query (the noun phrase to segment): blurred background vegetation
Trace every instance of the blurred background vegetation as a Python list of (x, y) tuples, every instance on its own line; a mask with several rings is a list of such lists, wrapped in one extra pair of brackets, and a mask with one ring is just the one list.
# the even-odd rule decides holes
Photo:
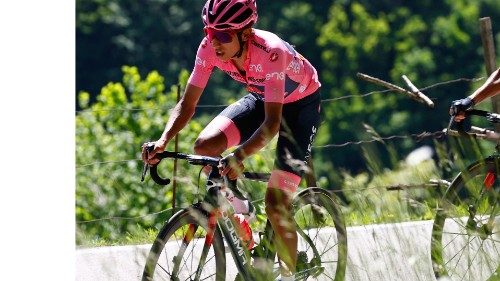
[[(384, 89), (356, 78), (358, 71), (403, 86), (401, 75), (405, 74), (420, 88), (455, 79), (486, 77), (478, 20), (482, 17), (491, 17), (497, 55), (500, 44), (500, 7), (496, 0), (380, 1), (321, 0), (309, 1), (262, 0), (258, 3), (259, 20), (255, 27), (272, 31), (290, 43), (317, 68), (322, 84), (322, 120), (313, 151), (315, 172), (321, 186), (338, 192), (351, 224), (431, 218), (434, 193), (430, 190), (387, 192), (382, 186), (400, 183), (422, 183), (433, 177), (450, 178), (458, 167), (440, 166), (443, 162), (456, 162), (447, 153), (450, 146), (446, 140), (429, 138), (419, 141), (412, 137), (337, 147), (324, 145), (371, 139), (377, 136), (406, 135), (440, 131), (448, 122), (447, 109), (451, 101), (469, 94), (484, 81), (463, 80), (422, 90), (437, 104), (433, 110), (396, 93), (380, 92), (364, 97), (360, 95)], [(157, 228), (172, 212), (164, 211), (172, 206), (171, 186), (159, 187), (149, 179), (140, 183), (140, 146), (144, 141), (157, 139), (162, 132), (170, 110), (176, 104), (177, 84), (184, 87), (193, 65), (196, 51), (203, 34), (200, 16), (203, 0), (76, 0), (76, 195), (77, 245), (87, 245), (91, 241), (110, 241), (114, 243), (126, 243), (127, 238)], [(236, 100), (244, 94), (244, 88), (219, 71), (215, 71), (200, 101), (200, 105), (224, 105)], [(186, 206), (205, 191), (198, 188), (199, 171), (180, 162), (177, 206)], [(200, 107), (191, 123), (180, 134), (179, 151), (190, 153), (197, 134), (223, 107)], [(406, 165), (404, 159), (413, 149), (427, 144), (442, 154), (441, 161), (422, 163), (416, 166)], [(247, 167), (267, 171), (272, 164), (273, 143), (264, 151), (248, 160)], [(255, 199), (262, 198), (265, 185), (247, 188)], [(473, 151), (481, 153), (492, 152), (492, 146), (482, 144)], [(161, 163), (167, 172), (171, 170), (173, 163)], [(351, 95), (356, 97), (335, 99)]]

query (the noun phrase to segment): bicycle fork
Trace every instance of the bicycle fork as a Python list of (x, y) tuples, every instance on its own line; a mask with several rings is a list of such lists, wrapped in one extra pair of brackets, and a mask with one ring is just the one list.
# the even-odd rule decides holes
[[(180, 265), (182, 261), (182, 258), (189, 244), (193, 239), (195, 234), (198, 227), (198, 226), (194, 224), (190, 224), (186, 233), (183, 238), (181, 246), (177, 255), (173, 259), (174, 267), (172, 271), (172, 277), (177, 276), (178, 276)], [(199, 276), (198, 272), (197, 271), (197, 276)]]
[[(204, 244), (195, 275), (194, 280), (198, 281), (199, 280), (208, 255), (209, 250), (212, 245), (215, 233), (217, 221), (217, 215), (215, 211), (209, 215), (208, 224), (207, 235), (206, 233)], [(178, 276), (182, 259), (187, 248), (194, 238), (199, 225), (194, 224), (190, 224), (182, 240), (182, 243), (177, 254), (173, 259), (174, 267), (172, 271), (172, 278)]]

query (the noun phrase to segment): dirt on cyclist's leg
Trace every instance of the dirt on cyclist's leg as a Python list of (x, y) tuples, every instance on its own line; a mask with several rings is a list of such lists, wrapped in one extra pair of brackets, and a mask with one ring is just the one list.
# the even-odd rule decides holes
[(281, 267), (282, 275), (294, 274), (296, 265), (297, 255), (297, 235), (295, 225), (291, 213), (291, 205), (293, 193), (276, 188), (268, 187), (265, 198), (266, 202), (266, 212), (276, 235), (275, 236), (275, 243), (278, 256), (281, 262)]

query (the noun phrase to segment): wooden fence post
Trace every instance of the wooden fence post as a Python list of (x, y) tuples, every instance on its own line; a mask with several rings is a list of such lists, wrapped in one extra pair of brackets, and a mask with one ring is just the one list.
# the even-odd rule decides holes
[[(481, 37), (484, 53), (484, 58), (486, 70), (488, 76), (496, 70), (496, 59), (495, 52), (494, 39), (492, 29), (491, 21), (489, 17), (480, 18), (480, 23)], [(492, 104), (492, 108), (493, 112), (498, 113), (500, 112), (500, 95), (497, 95), (491, 98)], [(495, 129), (498, 133), (500, 130), (500, 124), (495, 124)]]
[[(176, 207), (176, 190), (177, 182), (176, 178), (177, 174), (177, 159), (174, 159), (173, 178), (172, 182), (173, 188), (173, 197), (172, 202), (173, 200), (172, 207), (174, 210)], [(174, 147), (174, 151), (177, 152), (178, 152), (178, 137), (179, 133), (175, 135), (174, 141), (175, 145)], [(179, 84), (177, 84), (177, 103), (178, 103), (180, 99), (181, 85)]]

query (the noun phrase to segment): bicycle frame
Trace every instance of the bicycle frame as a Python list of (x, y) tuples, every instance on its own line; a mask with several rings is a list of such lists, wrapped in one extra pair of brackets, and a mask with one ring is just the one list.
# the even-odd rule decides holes
[[(239, 273), (244, 280), (260, 280), (256, 277), (262, 272), (256, 272), (250, 262), (252, 258), (262, 258), (268, 260), (272, 259), (273, 264), (276, 251), (272, 248), (273, 244), (274, 232), (268, 220), (265, 229), (258, 245), (253, 248), (253, 255), (246, 247), (236, 231), (236, 226), (231, 219), (235, 214), (218, 186), (210, 187), (203, 201), (193, 205), (193, 207), (208, 215), (208, 221), (209, 223), (208, 232), (200, 260), (200, 265), (204, 264), (209, 248), (210, 248), (213, 236), (218, 227), (232, 255)], [(303, 230), (297, 227), (298, 235), (304, 239), (309, 244), (316, 257), (321, 256), (311, 239)], [(299, 273), (295, 276), (297, 281), (307, 276), (309, 272), (319, 269), (314, 267), (305, 272)], [(299, 196), (308, 190), (304, 190), (296, 195)], [(201, 273), (201, 266), (197, 271), (197, 275)], [(273, 273), (275, 278), (279, 273)]]
[[(211, 167), (212, 171), (208, 177), (207, 184), (207, 192), (203, 200), (190, 206), (208, 219), (208, 225), (202, 252), (195, 275), (195, 280), (199, 280), (216, 232), (220, 232), (232, 255), (240, 276), (244, 281), (261, 280), (263, 274), (273, 278), (278, 276), (279, 272), (255, 270), (251, 262), (251, 258), (270, 260), (273, 264), (276, 254), (273, 243), (274, 232), (268, 219), (265, 229), (258, 244), (252, 250), (253, 254), (247, 248), (237, 232), (237, 227), (233, 221), (234, 211), (221, 190), (224, 180), (224, 185), (236, 194), (241, 194), (237, 187), (233, 186), (226, 176), (222, 177), (218, 171), (219, 159), (205, 156), (193, 155), (165, 151), (159, 155), (159, 158), (174, 158), (187, 160), (191, 164)], [(183, 244), (174, 258), (174, 269), (172, 274), (176, 275), (180, 267), (181, 258), (189, 244), (193, 239), (197, 230), (197, 225), (191, 224), (183, 238)], [(315, 257), (310, 262), (313, 266), (305, 270), (303, 274), (296, 275), (297, 281), (307, 277), (310, 272), (322, 269), (315, 265), (319, 253), (311, 239), (303, 230), (297, 227), (298, 234), (310, 245)], [(246, 172), (242, 174), (245, 179), (267, 182), (271, 174)], [(171, 180), (159, 177), (156, 166), (149, 166), (151, 176), (157, 184), (167, 185)], [(308, 188), (296, 194), (296, 198), (300, 198), (304, 194), (317, 188)], [(169, 221), (177, 220), (184, 209), (173, 215)], [(147, 170), (146, 165), (143, 171), (143, 177)]]
[[(222, 194), (219, 187), (215, 186), (210, 188), (208, 191), (204, 201), (209, 203), (212, 209), (209, 214), (209, 221), (216, 221), (216, 224), (209, 227), (218, 227), (222, 234), (230, 250), (238, 270), (244, 279), (245, 280), (252, 280), (250, 277), (250, 261), (251, 255), (248, 249), (244, 245), (236, 230), (237, 229), (234, 223), (231, 219), (234, 214), (234, 212), (225, 198)], [(215, 232), (215, 229), (209, 229), (209, 233)], [(209, 244), (204, 246), (210, 246)]]
[[(195, 280), (198, 280), (207, 257), (209, 249), (212, 245), (213, 237), (217, 228), (222, 233), (223, 239), (227, 244), (239, 273), (244, 280), (249, 281), (255, 280), (251, 264), (251, 253), (237, 233), (237, 227), (232, 220), (234, 213), (229, 203), (221, 191), (220, 186), (216, 185), (209, 188), (205, 197), (201, 202), (192, 205), (193, 208), (208, 216), (208, 228), (206, 237), (196, 274)], [(186, 245), (190, 243), (196, 231), (196, 227), (191, 225), (183, 240)], [(178, 256), (182, 256), (185, 247), (179, 250)], [(216, 171), (217, 167), (212, 166), (212, 169)], [(256, 247), (262, 246), (260, 242)], [(178, 268), (174, 266), (174, 272)]]

